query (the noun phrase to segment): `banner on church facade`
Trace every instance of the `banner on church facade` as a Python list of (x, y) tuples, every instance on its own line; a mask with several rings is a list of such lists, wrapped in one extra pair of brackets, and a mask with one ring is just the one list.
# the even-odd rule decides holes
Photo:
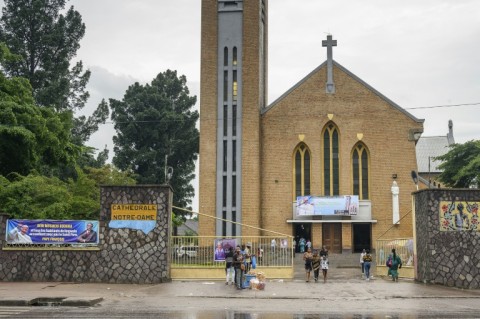
[(301, 196), (297, 197), (296, 208), (296, 216), (304, 216), (327, 215), (345, 215), (349, 216), (353, 215), (357, 215), (359, 208), (359, 200), (358, 195), (345, 195), (343, 196), (330, 196), (326, 197), (314, 196)]
[(441, 201), (440, 204), (439, 220), (440, 224), (440, 231), (471, 231), (476, 232), (480, 231), (478, 213), (478, 209), (480, 202), (454, 201), (449, 202), (445, 201)]
[(84, 220), (12, 220), (8, 219), (6, 227), (6, 242), (10, 244), (86, 244), (98, 245), (98, 231), (99, 225), (98, 221)]

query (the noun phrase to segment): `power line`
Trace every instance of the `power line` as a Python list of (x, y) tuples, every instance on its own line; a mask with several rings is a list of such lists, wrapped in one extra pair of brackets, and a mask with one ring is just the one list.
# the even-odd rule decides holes
[(471, 106), (480, 105), (480, 102), (477, 102), (475, 103), (455, 104), (447, 105), (445, 105), (429, 106), (423, 107), (419, 107), (403, 108), (407, 110), (416, 109), (422, 109), (439, 108), (447, 107), (464, 106)]
[[(146, 123), (175, 122), (181, 122), (190, 120), (192, 119), (186, 119), (183, 118), (179, 119), (172, 119), (164, 120), (166, 119), (152, 120), (148, 120), (116, 121), (118, 122), (110, 121), (105, 121), (105, 123), (99, 123), (99, 125), (114, 124), (120, 124), (139, 123), (143, 123), (148, 124)], [(420, 107), (402, 108), (405, 110), (426, 109), (439, 108), (455, 107), (462, 106), (480, 106), (480, 102), (474, 102), (476, 103), (452, 104), (445, 105), (429, 106)], [(0, 123), (0, 125), (7, 126), (43, 126), (46, 124), (44, 123), (33, 124), (29, 123), (17, 123), (13, 124), (9, 123)], [(223, 121), (223, 119), (217, 119), (211, 119), (214, 121)], [(232, 119), (229, 116), (228, 119)], [(289, 116), (291, 115), (286, 115)]]

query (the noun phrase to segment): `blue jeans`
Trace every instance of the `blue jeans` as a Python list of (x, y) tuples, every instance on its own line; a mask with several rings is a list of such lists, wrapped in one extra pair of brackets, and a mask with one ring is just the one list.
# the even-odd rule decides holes
[(237, 287), (238, 288), (242, 288), (243, 284), (243, 270), (242, 272), (241, 268), (235, 268), (235, 283)]
[(367, 279), (370, 278), (370, 271), (371, 263), (369, 262), (364, 262), (364, 265), (365, 275)]
[(233, 282), (235, 279), (235, 271), (233, 266), (226, 268), (226, 282), (229, 283)]

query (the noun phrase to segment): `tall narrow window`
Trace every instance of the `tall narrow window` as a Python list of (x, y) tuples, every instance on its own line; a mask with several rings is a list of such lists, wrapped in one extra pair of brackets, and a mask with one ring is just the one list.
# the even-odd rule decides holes
[(324, 175), (324, 195), (328, 196), (339, 195), (339, 140), (338, 131), (336, 127), (333, 123), (328, 123), (323, 133), (324, 167), (323, 171)]
[(369, 178), (368, 180), (369, 171), (368, 173), (369, 168), (368, 151), (363, 143), (358, 143), (354, 148), (352, 154), (352, 167), (353, 189), (353, 195), (358, 195), (360, 199), (369, 199)]
[(228, 143), (225, 139), (223, 142), (223, 172), (227, 172), (227, 168), (228, 162), (227, 163), (228, 156), (227, 149), (228, 151), (227, 145), (228, 147)]
[(223, 218), (222, 225), (222, 236), (226, 237), (227, 225), (226, 218), (227, 220), (227, 213), (224, 209), (224, 211), (222, 211), (222, 220)]
[(236, 205), (236, 176), (234, 176), (236, 175), (232, 176), (232, 207), (235, 207)]
[(233, 50), (233, 55), (232, 62), (233, 66), (236, 66), (237, 64), (237, 47), (234, 47)]
[(236, 140), (232, 141), (232, 172), (236, 172), (236, 165), (237, 161), (236, 160), (236, 141), (234, 141)]
[[(232, 228), (232, 236), (236, 236), (236, 224), (232, 223), (230, 223), (230, 224)], [(236, 211), (232, 211), (232, 220), (233, 222), (237, 222), (236, 213)]]
[(224, 66), (228, 66), (228, 48), (226, 47), (224, 47)]
[(224, 105), (223, 110), (223, 135), (225, 138), (228, 134), (228, 109), (227, 105)]
[(360, 161), (359, 154), (357, 149), (354, 149), (352, 156), (352, 177), (353, 183), (353, 195), (359, 195), (360, 193), (360, 171), (359, 167)]
[(233, 72), (232, 95), (233, 99), (235, 102), (237, 99), (238, 88), (237, 77), (237, 72), (235, 69)]
[(310, 174), (311, 170), (310, 165), (310, 152), (307, 146), (303, 142), (295, 148), (294, 153), (294, 164), (293, 162), (294, 170), (294, 199), (299, 196), (310, 195), (310, 182), (311, 178)]
[(228, 71), (224, 71), (223, 86), (223, 101), (226, 102), (228, 101)]
[(237, 131), (237, 105), (234, 104), (232, 107), (232, 136), (234, 136), (235, 138)]
[(223, 176), (223, 190), (222, 194), (223, 198), (222, 199), (222, 203), (223, 207), (226, 207), (227, 205), (227, 177), (225, 176)]

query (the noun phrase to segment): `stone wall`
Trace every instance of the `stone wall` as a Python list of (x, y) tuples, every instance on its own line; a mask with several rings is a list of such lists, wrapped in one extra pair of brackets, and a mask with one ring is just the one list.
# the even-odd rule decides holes
[[(135, 186), (102, 186), (100, 190), (101, 194), (101, 210), (99, 218), (99, 247), (71, 248), (64, 248), (57, 250), (51, 247), (42, 248), (20, 247), (15, 248), (5, 247), (5, 234), (7, 215), (0, 216), (0, 242), (3, 249), (0, 252), (0, 280), (5, 281), (90, 282), (147, 284), (165, 282), (170, 280), (170, 263), (168, 250), (171, 225), (171, 217), (172, 193), (170, 187), (154, 185), (139, 185)], [(111, 214), (110, 206), (114, 204), (157, 204), (157, 223), (155, 228), (146, 235), (143, 231), (124, 228), (116, 229), (108, 227)]]
[(417, 263), (416, 279), (423, 282), (462, 288), (476, 289), (480, 288), (480, 250), (478, 246), (480, 242), (480, 231), (440, 231), (440, 202), (444, 201), (453, 202), (480, 202), (480, 189), (432, 189), (423, 190), (414, 193), (416, 233)]

